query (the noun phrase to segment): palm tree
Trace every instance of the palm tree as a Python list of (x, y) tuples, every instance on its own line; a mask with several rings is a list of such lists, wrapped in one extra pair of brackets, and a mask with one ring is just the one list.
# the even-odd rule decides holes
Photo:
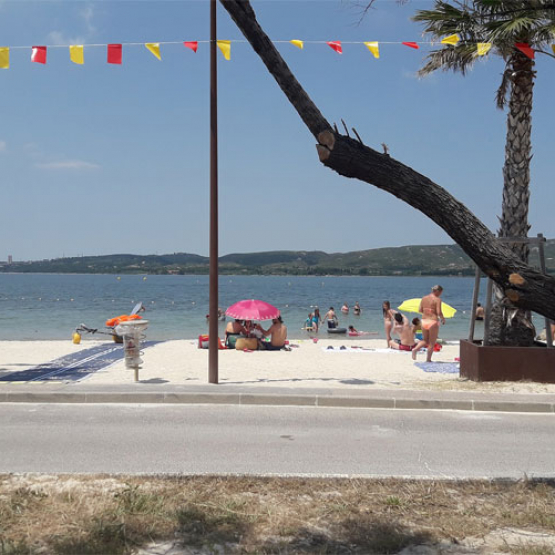
[[(426, 63), (419, 71), (419, 75), (426, 75), (440, 69), (446, 71), (451, 70), (465, 74), (479, 58), (477, 43), (491, 45), (491, 52), (500, 56), (506, 64), (496, 96), (497, 107), (503, 109), (508, 105), (502, 209), (499, 237), (526, 237), (530, 227), (528, 222), (531, 148), (533, 89), (536, 76), (534, 54), (539, 53), (554, 57), (547, 50), (555, 38), (555, 2), (551, 0), (436, 0), (433, 10), (419, 10), (412, 19), (425, 24), (424, 33), (435, 41), (451, 35), (458, 35), (460, 42), (434, 50), (427, 56)], [(495, 344), (527, 344), (533, 340), (533, 327), (526, 325), (527, 317), (522, 311), (508, 310), (509, 302), (498, 294), (498, 302), (493, 310), (490, 343)], [(523, 261), (527, 261), (528, 249), (526, 245), (514, 244), (513, 249)], [(510, 327), (522, 330), (516, 333), (504, 334)], [(525, 326), (515, 326), (515, 321), (521, 321)]]

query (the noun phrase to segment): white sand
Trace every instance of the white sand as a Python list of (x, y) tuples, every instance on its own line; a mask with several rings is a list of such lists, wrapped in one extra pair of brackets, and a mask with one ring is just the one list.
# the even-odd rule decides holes
[[(385, 340), (369, 339), (353, 341), (322, 339), (316, 344), (309, 340), (291, 341), (297, 347), (290, 351), (268, 352), (261, 351), (247, 352), (229, 350), (219, 351), (219, 379), (222, 384), (270, 386), (298, 388), (313, 387), (317, 388), (396, 389), (468, 390), (555, 393), (555, 385), (515, 382), (479, 384), (460, 379), (457, 374), (428, 373), (415, 366), (410, 353), (385, 350)], [(208, 380), (208, 350), (197, 349), (196, 340), (176, 340), (158, 344), (145, 350), (143, 356), (144, 363), (140, 371), (140, 382), (180, 384), (206, 384)], [(102, 343), (88, 340), (77, 346), (68, 341), (9, 341), (0, 343), (0, 375), (23, 370)], [(133, 370), (126, 369), (123, 360), (87, 376), (79, 383), (90, 384), (133, 383)], [(459, 345), (444, 345), (442, 351), (434, 353), (433, 361), (454, 363), (459, 354)], [(425, 362), (425, 353), (418, 353), (417, 361)], [(356, 350), (352, 346), (359, 346), (374, 351)], [(343, 343), (349, 348), (344, 351), (338, 350)], [(327, 346), (334, 346), (334, 351), (327, 350)]]

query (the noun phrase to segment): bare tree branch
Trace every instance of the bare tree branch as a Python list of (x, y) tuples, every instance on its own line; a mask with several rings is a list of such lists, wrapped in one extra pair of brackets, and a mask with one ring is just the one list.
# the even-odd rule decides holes
[(248, 0), (220, 0), (223, 5), (288, 98), (318, 142), (316, 146), (321, 163), (343, 176), (362, 180), (392, 194), (423, 213), (440, 226), (474, 261), (486, 275), (493, 279), (516, 306), (531, 310), (555, 320), (555, 278), (543, 274), (525, 264), (505, 245), (499, 242), (488, 228), (465, 206), (444, 189), (416, 171), (385, 154), (380, 153), (333, 129), (299, 83), (273, 44), (257, 22), (255, 13)]

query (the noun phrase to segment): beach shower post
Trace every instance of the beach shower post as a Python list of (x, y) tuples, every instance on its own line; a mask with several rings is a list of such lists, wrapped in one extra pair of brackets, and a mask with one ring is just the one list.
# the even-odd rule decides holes
[(146, 337), (145, 331), (148, 326), (148, 320), (142, 319), (138, 320), (130, 320), (119, 323), (115, 329), (116, 333), (123, 337), (125, 368), (134, 369), (134, 381), (139, 382), (139, 370), (143, 361), (141, 358), (141, 343)]

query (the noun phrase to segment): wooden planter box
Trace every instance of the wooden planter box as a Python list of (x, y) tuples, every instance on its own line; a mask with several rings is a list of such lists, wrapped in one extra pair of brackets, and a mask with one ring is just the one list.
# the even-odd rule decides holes
[(519, 381), (524, 380), (545, 383), (555, 383), (555, 348), (548, 348), (543, 346), (521, 347), (484, 346), (479, 342), (471, 342), (467, 340), (460, 340), (460, 376), (475, 381)]

